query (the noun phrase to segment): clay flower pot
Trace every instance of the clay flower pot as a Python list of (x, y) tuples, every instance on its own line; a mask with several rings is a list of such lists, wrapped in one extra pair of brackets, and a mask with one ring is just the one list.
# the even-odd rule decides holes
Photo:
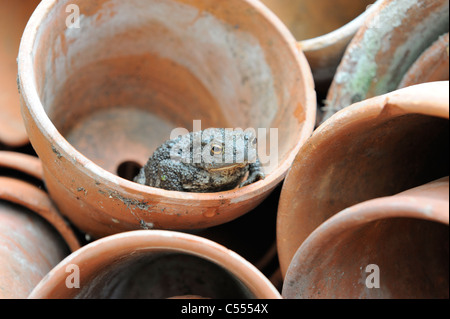
[(384, 299), (439, 298), (449, 298), (449, 179), (447, 177), (423, 186), (392, 196), (370, 200), (346, 209), (332, 217), (316, 229), (301, 246), (296, 253), (287, 272), (283, 289), (283, 298), (380, 298)]
[(341, 109), (359, 101), (396, 90), (405, 74), (424, 51), (443, 34), (449, 31), (449, 0), (421, 0), (417, 1), (401, 0), (384, 0), (368, 17), (349, 45), (335, 75), (328, 93), (324, 117), (322, 122)]
[[(46, 193), (35, 186), (20, 179), (0, 176), (0, 298), (26, 298), (31, 291), (44, 276), (58, 263), (71, 252), (81, 247), (79, 241), (71, 228), (59, 214)], [(27, 155), (8, 152), (0, 152), (0, 173), (4, 169), (19, 171), (26, 174), (30, 173), (37, 179), (40, 175), (40, 164), (39, 159)]]
[[(58, 207), (78, 228), (96, 238), (123, 231), (139, 229), (197, 229), (222, 224), (241, 216), (255, 207), (282, 181), (298, 150), (311, 133), (315, 123), (316, 101), (310, 69), (303, 54), (297, 50), (296, 41), (281, 21), (257, 0), (206, 1), (194, 0), (97, 2), (87, 1), (56, 1), (44, 0), (31, 17), (22, 39), (19, 57), (19, 77), (24, 118), (31, 142), (43, 163), (46, 186)], [(220, 193), (201, 194), (170, 191), (144, 186), (130, 181), (133, 169), (144, 165), (157, 146), (169, 139), (171, 130), (180, 126), (192, 131), (193, 120), (202, 120), (202, 127), (265, 128), (269, 142), (269, 128), (278, 128), (278, 164), (266, 169), (266, 178), (247, 187)], [(66, 26), (66, 20), (72, 21), (66, 7), (75, 4), (81, 15), (79, 28), (75, 25)]]
[(16, 79), (17, 75), (17, 64), (16, 60), (19, 48), (20, 40), (27, 22), (33, 11), (40, 1), (36, 0), (24, 0), (18, 1), (0, 0), (0, 99), (0, 144), (12, 147), (19, 147), (28, 143), (28, 138), (20, 111), (20, 101), (18, 92)]
[(424, 52), (411, 67), (404, 77), (399, 86), (400, 88), (428, 82), (441, 81), (449, 80), (449, 33), (444, 34)]
[(287, 26), (299, 42), (299, 46), (303, 51), (311, 67), (317, 90), (327, 90), (339, 64), (347, 46), (355, 34), (362, 25), (368, 15), (375, 9), (376, 5), (368, 6), (374, 3), (374, 0), (365, 0), (361, 1), (345, 0), (332, 1), (324, 0), (315, 1), (305, 0), (260, 0), (265, 4), (275, 13), (276, 13)]
[(49, 273), (36, 287), (30, 295), (30, 298), (88, 298), (93, 299), (116, 298), (139, 298), (160, 299), (181, 296), (199, 296), (203, 298), (248, 298), (275, 299), (280, 298), (279, 293), (266, 278), (254, 267), (237, 254), (211, 241), (200, 237), (179, 232), (153, 230), (153, 231), (140, 230), (121, 233), (102, 238), (83, 247), (66, 258)]
[(357, 103), (339, 112), (320, 126), (300, 151), (283, 184), (277, 218), (277, 240), (279, 257), (282, 273), (285, 274), (294, 254), (305, 239), (320, 225), (333, 215), (349, 207), (367, 200), (392, 195), (437, 179), (449, 175), (449, 86), (448, 81), (428, 83), (409, 87), (384, 95)]

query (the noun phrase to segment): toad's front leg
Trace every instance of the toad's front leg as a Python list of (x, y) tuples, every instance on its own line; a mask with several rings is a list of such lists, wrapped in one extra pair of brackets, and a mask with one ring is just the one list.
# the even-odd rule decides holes
[(253, 163), (249, 164), (249, 173), (248, 177), (245, 181), (240, 184), (240, 188), (251, 184), (260, 180), (263, 180), (265, 177), (261, 164), (258, 157), (255, 162), (256, 163)]

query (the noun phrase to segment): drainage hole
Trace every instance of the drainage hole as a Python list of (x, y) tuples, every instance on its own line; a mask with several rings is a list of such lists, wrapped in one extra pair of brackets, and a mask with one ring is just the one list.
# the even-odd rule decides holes
[(134, 177), (138, 174), (142, 166), (138, 163), (133, 161), (125, 161), (119, 165), (117, 169), (117, 173), (120, 177), (128, 180), (133, 181)]

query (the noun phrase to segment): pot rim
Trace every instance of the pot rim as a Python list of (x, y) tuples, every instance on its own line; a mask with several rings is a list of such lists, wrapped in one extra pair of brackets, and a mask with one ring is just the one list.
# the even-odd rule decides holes
[(174, 231), (160, 230), (136, 230), (116, 234), (101, 238), (84, 246), (67, 257), (51, 270), (33, 290), (28, 298), (52, 298), (53, 293), (58, 290), (58, 285), (63, 285), (67, 277), (66, 266), (70, 264), (83, 265), (88, 265), (91, 261), (96, 260), (100, 257), (107, 260), (123, 256), (123, 251), (129, 252), (144, 250), (148, 252), (165, 250), (177, 253), (185, 253), (213, 262), (230, 272), (248, 288), (252, 294), (261, 299), (280, 299), (281, 295), (268, 279), (254, 266), (238, 254), (210, 240), (194, 235)]
[[(0, 199), (26, 208), (42, 218), (57, 231), (72, 253), (81, 247), (81, 245), (74, 231), (53, 205), (50, 199), (46, 193), (35, 186), (21, 180), (13, 178), (0, 176)], [(20, 189), (20, 192), (14, 191)]]
[(42, 162), (39, 158), (31, 155), (10, 151), (0, 151), (0, 167), (11, 168), (20, 171), (38, 179), (43, 180)]
[(372, 14), (376, 9), (384, 0), (377, 0), (372, 4), (363, 12), (352, 20), (339, 28), (332, 31), (328, 33), (312, 38), (298, 41), (301, 47), (305, 52), (307, 52), (322, 50), (325, 47), (330, 47), (346, 38), (351, 38), (358, 30), (364, 22), (368, 16)]
[[(388, 196), (377, 198), (360, 203), (343, 210), (331, 217), (314, 230), (298, 249), (293, 258), (290, 266), (286, 274), (286, 279), (289, 280), (290, 272), (304, 264), (308, 260), (309, 252), (316, 250), (320, 247), (327, 244), (331, 238), (355, 228), (377, 221), (395, 218), (406, 218), (431, 221), (449, 226), (449, 213), (448, 198), (435, 198), (417, 195), (418, 192), (425, 191), (432, 189), (437, 193), (444, 193), (448, 194), (449, 184), (449, 178), (448, 176), (429, 183), (400, 193), (392, 196)], [(417, 197), (423, 199), (423, 203), (417, 200)]]
[(288, 249), (280, 239), (288, 226), (289, 220), (283, 212), (290, 211), (290, 204), (284, 198), (289, 184), (296, 182), (289, 176), (293, 175), (299, 164), (297, 158), (302, 157), (301, 163), (307, 160), (310, 161), (315, 148), (322, 143), (324, 138), (328, 138), (335, 135), (338, 130), (340, 132), (345, 131), (355, 123), (372, 119), (397, 116), (413, 113), (449, 119), (449, 81), (441, 81), (415, 85), (356, 103), (345, 108), (336, 113), (319, 126), (307, 142), (302, 146), (296, 159), (287, 174), (284, 184), (283, 184), (278, 207), (278, 216), (276, 224), (278, 256), (283, 275), (285, 275), (290, 263), (290, 256), (293, 256), (292, 251)]
[[(376, 221), (394, 219), (392, 218), (411, 219), (434, 222), (449, 226), (449, 213), (448, 198), (435, 198), (431, 196), (423, 195), (420, 193), (431, 189), (438, 194), (448, 194), (449, 184), (449, 178), (448, 176), (423, 185), (419, 186), (395, 195), (377, 198), (354, 205), (339, 212), (331, 217), (315, 229), (300, 246), (293, 257), (289, 266), (286, 272), (285, 281), (294, 280), (290, 277), (296, 277), (299, 268), (303, 268), (311, 258), (311, 254), (317, 251), (324, 251), (320, 249), (329, 244), (331, 239), (344, 233)], [(289, 284), (283, 287), (282, 295), (285, 296), (289, 288)], [(418, 198), (422, 199), (422, 203)]]
[(302, 131), (294, 147), (287, 154), (285, 159), (279, 163), (278, 167), (262, 180), (240, 189), (235, 189), (223, 192), (211, 193), (191, 193), (166, 190), (143, 185), (129, 181), (107, 171), (84, 156), (64, 138), (51, 121), (45, 111), (37, 91), (35, 79), (35, 74), (32, 61), (34, 47), (41, 21), (47, 16), (58, 0), (42, 0), (30, 18), (24, 32), (20, 46), (18, 58), (18, 70), (21, 93), (25, 103), (21, 107), (27, 107), (39, 130), (49, 142), (60, 150), (62, 155), (68, 158), (85, 175), (99, 178), (98, 182), (110, 185), (116, 185), (121, 191), (134, 190), (144, 195), (152, 195), (179, 200), (224, 200), (239, 197), (248, 198), (265, 192), (282, 181), (300, 148), (310, 136), (314, 129), (316, 112), (316, 97), (311, 69), (302, 51), (298, 49), (296, 40), (279, 18), (258, 0), (242, 0), (250, 5), (265, 19), (271, 23), (285, 41), (287, 46), (298, 66), (299, 76), (304, 84), (305, 105), (303, 105), (305, 116)]

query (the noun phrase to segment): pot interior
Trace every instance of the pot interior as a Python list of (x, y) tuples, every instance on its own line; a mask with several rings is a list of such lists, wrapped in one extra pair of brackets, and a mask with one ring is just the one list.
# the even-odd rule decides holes
[[(305, 81), (295, 51), (286, 43), (287, 32), (283, 32), (256, 9), (248, 1), (234, 0), (214, 2), (203, 0), (132, 0), (128, 1), (110, 0), (99, 1), (81, 0), (56, 1), (39, 27), (34, 59), (35, 76), (39, 95), (46, 113), (57, 129), (75, 149), (104, 169), (130, 179), (140, 166), (144, 165), (155, 149), (169, 138), (173, 129), (180, 127), (192, 132), (194, 120), (201, 120), (201, 130), (211, 127), (267, 129), (259, 135), (259, 154), (271, 155), (265, 163), (265, 173), (270, 174), (296, 147), (306, 119)], [(73, 20), (69, 5), (79, 9), (80, 20)], [(271, 143), (269, 127), (278, 129), (278, 139)], [(277, 160), (274, 164), (270, 146), (275, 143)], [(79, 27), (70, 22), (79, 21)]]
[(196, 295), (204, 298), (223, 299), (230, 299), (255, 298), (246, 287), (225, 269), (205, 259), (187, 254), (171, 252), (157, 252), (153, 251), (148, 253), (137, 252), (100, 265), (97, 269), (90, 269), (86, 279), (82, 281), (76, 298), (127, 299), (161, 299), (187, 295)]
[(440, 298), (448, 298), (449, 294), (449, 229), (448, 225), (424, 220), (408, 218), (390, 218), (376, 221), (355, 228), (347, 229), (342, 225), (344, 232), (316, 243), (315, 247), (321, 254), (300, 250), (309, 258), (294, 272), (289, 272), (287, 276), (295, 276), (291, 280), (296, 282), (289, 287), (285, 287), (285, 293), (293, 298), (379, 298), (383, 299)]
[(325, 0), (260, 0), (265, 4), (276, 14), (280, 17), (282, 21), (286, 24), (298, 41), (315, 38), (333, 31), (343, 26), (364, 12), (368, 6), (375, 2), (372, 0), (337, 0), (333, 1)]

